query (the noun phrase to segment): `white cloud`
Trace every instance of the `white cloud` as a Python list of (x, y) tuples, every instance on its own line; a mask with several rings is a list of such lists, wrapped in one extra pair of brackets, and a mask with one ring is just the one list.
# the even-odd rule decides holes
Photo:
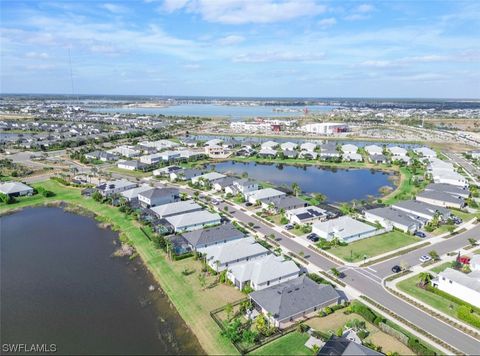
[(49, 57), (49, 55), (47, 53), (43, 52), (29, 52), (24, 55), (28, 58), (39, 59), (48, 59)]
[(233, 58), (233, 62), (259, 63), (264, 62), (313, 62), (321, 60), (325, 58), (325, 53), (300, 53), (294, 52), (284, 51), (282, 52), (274, 52), (252, 53), (242, 54)]
[(188, 0), (184, 1), (180, 0), (166, 0), (163, 5), (162, 9), (169, 9), (178, 10), (183, 8), (192, 13), (200, 14), (204, 20), (211, 22), (236, 25), (240, 24), (255, 23), (270, 23), (293, 20), (293, 19), (306, 16), (314, 16), (326, 11), (326, 6), (317, 4), (314, 0), (306, 0), (300, 1), (288, 0), (284, 1), (264, 0), (260, 1), (254, 0)]
[(221, 45), (225, 45), (225, 46), (237, 44), (242, 42), (245, 41), (245, 37), (238, 35), (228, 35), (230, 36), (226, 36), (218, 40), (218, 43)]
[(337, 22), (335, 18), (327, 18), (320, 20), (318, 23), (320, 26), (324, 28), (332, 26), (336, 24)]
[(373, 5), (369, 4), (362, 4), (358, 6), (357, 6), (355, 10), (356, 12), (361, 13), (369, 13), (374, 11), (375, 9), (375, 7)]
[(350, 15), (345, 16), (344, 19), (351, 21), (362, 20), (369, 18), (371, 13), (375, 11), (376, 9), (373, 5), (369, 4), (362, 4), (355, 7)]
[(117, 14), (123, 14), (128, 12), (129, 11), (128, 8), (122, 5), (115, 4), (111, 3), (106, 3), (101, 5), (100, 6), (100, 7), (107, 10), (112, 13)]

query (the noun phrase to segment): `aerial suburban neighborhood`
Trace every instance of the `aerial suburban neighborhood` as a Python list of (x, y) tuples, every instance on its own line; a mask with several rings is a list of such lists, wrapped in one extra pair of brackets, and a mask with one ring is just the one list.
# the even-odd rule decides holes
[(480, 4), (474, 1), (385, 1), (263, 0), (27, 1), (1, 0), (0, 5), (0, 68), (0, 354), (123, 355), (388, 355), (480, 355), (480, 100), (479, 73)]

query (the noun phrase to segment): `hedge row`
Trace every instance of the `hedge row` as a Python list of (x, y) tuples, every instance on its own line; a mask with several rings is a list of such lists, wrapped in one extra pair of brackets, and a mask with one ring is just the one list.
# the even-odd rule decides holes
[(430, 285), (427, 285), (426, 288), (427, 291), (431, 292), (451, 301), (462, 306), (463, 305), (464, 305), (471, 309), (480, 314), (480, 308), (479, 308), (468, 303), (463, 300), (441, 290)]
[(458, 308), (457, 313), (457, 317), (462, 320), (463, 320), (472, 325), (478, 328), (480, 328), (480, 316), (473, 312), (473, 309), (467, 306), (463, 305)]

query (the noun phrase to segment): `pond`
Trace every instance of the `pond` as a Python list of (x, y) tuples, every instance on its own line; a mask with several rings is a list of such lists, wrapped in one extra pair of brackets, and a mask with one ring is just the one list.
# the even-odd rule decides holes
[[(132, 261), (125, 257), (111, 257), (116, 248), (117, 234), (107, 229), (100, 228), (94, 219), (65, 212), (59, 208), (42, 208), (28, 208), (20, 212), (0, 218), (1, 270), (1, 325), (0, 338), (3, 344), (21, 343), (26, 344), (55, 344), (58, 354), (203, 354), (202, 350), (195, 338), (138, 258)], [(148, 290), (151, 285), (156, 286), (154, 291)]]
[(229, 172), (237, 174), (247, 173), (250, 178), (271, 183), (277, 186), (286, 186), (290, 187), (293, 182), (297, 183), (304, 193), (321, 193), (326, 195), (328, 201), (333, 202), (347, 202), (353, 200), (359, 200), (366, 199), (370, 196), (380, 196), (379, 188), (386, 186), (396, 188), (391, 179), (394, 173), (365, 169), (338, 169), (310, 166), (300, 166), (258, 163), (252, 162), (247, 163), (231, 161), (227, 161), (214, 165), (217, 172)]

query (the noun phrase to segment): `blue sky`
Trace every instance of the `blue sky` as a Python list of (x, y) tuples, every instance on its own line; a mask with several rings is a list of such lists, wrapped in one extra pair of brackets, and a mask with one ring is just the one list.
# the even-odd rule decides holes
[(68, 51), (71, 55), (75, 93), (222, 96), (403, 97), (480, 98), (480, 1), (326, 1), (304, 0), (229, 0), (41, 1), (1, 0), (1, 93), (72, 93)]

